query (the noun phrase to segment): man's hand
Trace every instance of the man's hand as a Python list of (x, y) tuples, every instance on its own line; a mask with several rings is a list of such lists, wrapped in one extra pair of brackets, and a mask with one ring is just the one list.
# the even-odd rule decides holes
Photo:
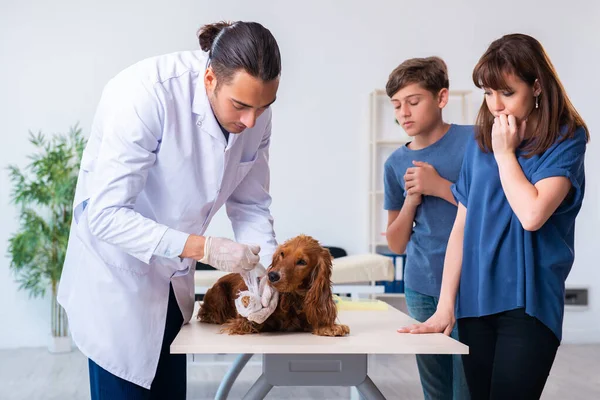
[(255, 268), (260, 259), (258, 255), (261, 248), (257, 245), (249, 245), (241, 244), (225, 238), (211, 237), (206, 238), (204, 250), (204, 255), (200, 262), (210, 265), (219, 270), (229, 272), (236, 272), (249, 271)]
[(261, 280), (259, 288), (259, 293), (262, 293), (261, 298), (261, 304), (263, 308), (261, 310), (250, 313), (247, 318), (250, 321), (261, 324), (273, 313), (277, 306), (278, 300), (279, 292), (273, 288), (268, 284), (268, 278), (265, 277)]
[(182, 252), (179, 258), (190, 258), (198, 261), (203, 258), (204, 254), (205, 240), (207, 239), (203, 236), (200, 236), (191, 234), (189, 235)]
[(433, 166), (429, 163), (418, 161), (413, 161), (414, 167), (408, 168), (404, 176), (406, 193), (410, 196), (416, 194), (436, 196), (441, 184), (442, 179)]
[(217, 269), (228, 272), (236, 272), (249, 271), (255, 268), (260, 259), (258, 255), (260, 248), (258, 245), (249, 245), (241, 244), (225, 238), (190, 235), (185, 245), (184, 250), (181, 255), (182, 258), (192, 258), (203, 263), (210, 265)]

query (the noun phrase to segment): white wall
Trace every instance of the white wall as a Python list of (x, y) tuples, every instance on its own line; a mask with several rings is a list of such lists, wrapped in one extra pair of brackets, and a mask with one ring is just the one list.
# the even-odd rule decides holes
[[(274, 132), (272, 142), (272, 192), (276, 231), (280, 240), (305, 232), (330, 245), (342, 246), (352, 253), (367, 251), (368, 94), (375, 88), (383, 88), (390, 71), (405, 58), (435, 54), (444, 58), (449, 66), (452, 89), (474, 89), (470, 77), (473, 66), (491, 41), (506, 33), (518, 31), (534, 35), (545, 45), (575, 105), (587, 121), (593, 138), (587, 157), (588, 182), (585, 202), (577, 226), (576, 262), (568, 284), (590, 287), (590, 310), (566, 315), (565, 341), (596, 341), (600, 340), (600, 276), (597, 259), (599, 211), (600, 177), (594, 173), (600, 166), (600, 152), (596, 139), (600, 130), (600, 118), (597, 107), (600, 26), (600, 6), (591, 1), (549, 2), (506, 1), (489, 5), (479, 1), (314, 1), (288, 2), (248, 1), (86, 1), (64, 0), (57, 2), (37, 1), (3, 2), (0, 11), (0, 127), (0, 168), (10, 163), (26, 165), (26, 155), (32, 150), (27, 141), (27, 131), (62, 132), (78, 120), (87, 133), (101, 89), (111, 76), (139, 59), (168, 52), (197, 48), (195, 33), (200, 25), (222, 19), (259, 21), (271, 30), (279, 42), (283, 59), (283, 75), (274, 114)], [(0, 172), (0, 322), (0, 347), (38, 346), (46, 343), (49, 321), (49, 300), (32, 300), (18, 290), (9, 272), (5, 251), (9, 234), (17, 229), (16, 210), (9, 203), (7, 171)], [(231, 231), (222, 215), (217, 218), (210, 232), (227, 235)]]

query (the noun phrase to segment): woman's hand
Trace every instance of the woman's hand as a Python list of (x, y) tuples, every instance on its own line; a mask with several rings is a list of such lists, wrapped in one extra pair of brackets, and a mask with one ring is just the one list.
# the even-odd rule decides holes
[(443, 333), (449, 337), (456, 322), (453, 310), (446, 311), (439, 308), (428, 320), (423, 323), (416, 324), (398, 329), (399, 334), (400, 333), (422, 334), (427, 333)]
[(493, 119), (495, 120), (492, 129), (492, 148), (495, 158), (509, 154), (514, 154), (517, 147), (519, 146), (523, 139), (526, 126), (526, 122), (525, 120), (519, 125), (513, 115), (501, 115)]

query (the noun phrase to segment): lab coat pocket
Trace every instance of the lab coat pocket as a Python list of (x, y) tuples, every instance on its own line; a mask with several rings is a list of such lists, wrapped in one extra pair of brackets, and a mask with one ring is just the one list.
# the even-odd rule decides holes
[(89, 230), (88, 219), (88, 211), (85, 207), (77, 220), (77, 226), (76, 231), (79, 238), (88, 251), (100, 259), (108, 266), (132, 273), (138, 275), (146, 275), (149, 271), (150, 265), (128, 254), (117, 247), (101, 240), (92, 235)]

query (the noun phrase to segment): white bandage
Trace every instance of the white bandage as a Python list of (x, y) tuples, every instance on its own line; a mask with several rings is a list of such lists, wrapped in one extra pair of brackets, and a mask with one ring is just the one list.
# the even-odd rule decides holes
[(239, 314), (244, 317), (248, 318), (249, 315), (262, 309), (261, 300), (259, 295), (248, 290), (244, 291), (241, 291), (235, 301), (236, 308)]
[[(259, 310), (249, 314), (248, 320), (258, 323), (262, 323), (273, 313), (277, 306), (278, 302), (278, 298), (279, 292), (270, 286), (271, 285), (264, 285), (264, 290), (261, 297), (261, 304), (262, 308)], [(268, 278), (265, 276), (261, 282), (261, 285), (264, 281), (266, 284)]]
[(253, 322), (262, 323), (271, 315), (277, 306), (278, 298), (278, 292), (267, 284), (268, 278), (267, 276), (258, 277), (260, 273), (264, 268), (259, 267), (251, 271), (241, 273), (242, 276), (249, 290), (240, 291), (235, 301), (236, 308), (239, 314), (244, 317)]

